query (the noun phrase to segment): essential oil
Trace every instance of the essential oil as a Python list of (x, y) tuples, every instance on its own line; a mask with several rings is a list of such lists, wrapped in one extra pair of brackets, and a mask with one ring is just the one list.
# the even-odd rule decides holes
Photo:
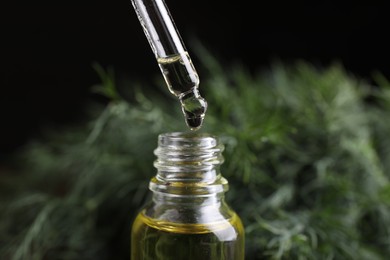
[(140, 212), (133, 223), (131, 241), (131, 260), (138, 260), (152, 259), (157, 260), (175, 260), (179, 259), (192, 260), (244, 260), (245, 250), (244, 241), (245, 243), (244, 229), (240, 218), (226, 202), (224, 196), (228, 189), (228, 181), (220, 174), (220, 166), (224, 160), (222, 153), (224, 147), (214, 135), (193, 133), (169, 133), (160, 135), (157, 149), (154, 150), (157, 157), (154, 163), (157, 173), (150, 181), (149, 188), (153, 193), (152, 200), (147, 203)]
[(175, 95), (179, 98), (187, 126), (192, 130), (197, 130), (202, 126), (204, 117), (207, 109), (207, 102), (200, 95), (198, 90), (199, 78), (194, 68), (191, 60), (187, 52), (183, 54), (179, 54), (157, 59), (159, 65), (167, 85), (171, 93)]
[(147, 217), (142, 213), (140, 213), (134, 223), (133, 230), (132, 259), (157, 259), (166, 260), (170, 259), (203, 260), (208, 260), (243, 259), (244, 252), (243, 241), (238, 241), (244, 238), (238, 235), (243, 233), (243, 227), (239, 218), (234, 214), (230, 219), (214, 223), (200, 224), (188, 224), (167, 222), (155, 220)]

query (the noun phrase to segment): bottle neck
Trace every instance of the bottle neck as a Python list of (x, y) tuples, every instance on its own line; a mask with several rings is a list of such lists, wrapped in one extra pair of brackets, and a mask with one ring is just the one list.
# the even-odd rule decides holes
[(160, 192), (153, 192), (153, 202), (156, 204), (163, 204), (166, 206), (172, 205), (173, 206), (181, 205), (182, 207), (191, 208), (196, 208), (212, 206), (213, 207), (218, 207), (225, 203), (224, 197), (224, 193), (214, 193), (206, 195), (184, 195), (186, 196), (180, 195), (174, 195), (170, 193)]
[(155, 151), (157, 158), (154, 163), (157, 170), (156, 176), (151, 179), (149, 186), (150, 190), (154, 192), (156, 198), (164, 197), (173, 200), (185, 202), (186, 200), (195, 198), (209, 202), (219, 200), (228, 189), (228, 181), (220, 175), (220, 166), (224, 160), (222, 154), (224, 147), (216, 137), (207, 134), (187, 133), (167, 133), (159, 136), (158, 147)]

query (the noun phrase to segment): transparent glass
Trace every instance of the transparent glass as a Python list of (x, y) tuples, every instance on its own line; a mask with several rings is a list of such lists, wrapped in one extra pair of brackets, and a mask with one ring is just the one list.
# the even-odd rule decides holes
[(198, 89), (199, 83), (199, 76), (195, 69), (188, 52), (181, 38), (164, 0), (132, 0), (132, 4), (149, 43), (155, 55), (157, 62), (170, 92), (180, 99), (181, 105), (187, 124), (191, 129), (195, 130), (201, 127), (207, 107), (207, 103), (201, 96)]
[(133, 224), (131, 238), (131, 260), (138, 260), (150, 259), (159, 260), (174, 260), (178, 259), (195, 260), (244, 260), (244, 228), (238, 215), (227, 204), (224, 199), (224, 194), (228, 189), (228, 181), (221, 176), (219, 168), (223, 161), (222, 152), (224, 148), (217, 138), (207, 134), (183, 133), (167, 133), (159, 136), (158, 148), (154, 151), (157, 158), (154, 165), (157, 169), (157, 175), (150, 180), (149, 188), (153, 193), (152, 199), (138, 214)]

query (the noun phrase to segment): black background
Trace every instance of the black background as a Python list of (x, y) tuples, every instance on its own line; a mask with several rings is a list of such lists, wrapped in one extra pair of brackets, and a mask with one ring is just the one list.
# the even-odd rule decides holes
[[(10, 5), (2, 7), (1, 56), (2, 69), (0, 101), (1, 105), (0, 143), (2, 156), (12, 152), (33, 136), (39, 134), (44, 125), (60, 126), (75, 121), (82, 115), (87, 99), (91, 97), (90, 87), (100, 81), (92, 66), (93, 61), (105, 67), (110, 65), (118, 72), (140, 80), (149, 78), (159, 72), (156, 62), (129, 1), (97, 1), (52, 1), (48, 3), (37, 1), (22, 3), (17, 1)], [(166, 0), (168, 6), (185, 43), (191, 54), (190, 37), (196, 37), (224, 63), (239, 61), (252, 70), (267, 65), (276, 58), (286, 62), (303, 59), (323, 66), (336, 60), (341, 62), (347, 70), (360, 77), (369, 78), (374, 70), (378, 70), (389, 76), (389, 69), (388, 10), (383, 4), (358, 4), (342, 6), (328, 1), (307, 3), (295, 1), (249, 1), (202, 0)]]

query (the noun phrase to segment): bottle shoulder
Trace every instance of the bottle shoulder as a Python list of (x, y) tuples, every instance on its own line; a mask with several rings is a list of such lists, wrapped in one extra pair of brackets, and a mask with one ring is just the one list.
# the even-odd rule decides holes
[(213, 233), (220, 237), (223, 237), (227, 240), (234, 240), (237, 236), (241, 236), (244, 232), (243, 226), (240, 218), (237, 214), (233, 212), (230, 218), (221, 219), (213, 221), (190, 223), (180, 222), (175, 222), (164, 220), (152, 218), (146, 215), (143, 209), (137, 216), (133, 224), (133, 229), (136, 230), (142, 228), (149, 227), (149, 228), (166, 232), (184, 234), (202, 234)]
[(160, 203), (153, 201), (147, 203), (141, 212), (144, 216), (151, 219), (155, 219), (161, 221), (165, 221), (177, 223), (200, 223), (200, 224), (217, 222), (224, 221), (238, 217), (234, 210), (227, 204), (223, 201), (219, 203), (204, 204), (188, 203), (181, 204), (171, 203)]

